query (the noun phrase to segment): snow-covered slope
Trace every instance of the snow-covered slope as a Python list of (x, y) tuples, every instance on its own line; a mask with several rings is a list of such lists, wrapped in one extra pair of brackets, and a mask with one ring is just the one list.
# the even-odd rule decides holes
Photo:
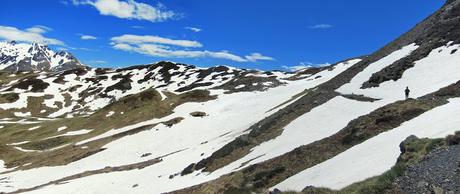
[(65, 51), (55, 52), (46, 46), (35, 43), (31, 44), (24, 43), (8, 42), (2, 41), (4, 42), (0, 42), (0, 70), (15, 71), (57, 71), (84, 67), (71, 53)]
[[(245, 132), (248, 127), (272, 113), (269, 110), (286, 101), (296, 94), (325, 82), (342, 72), (360, 60), (355, 60), (338, 64), (331, 68), (324, 69), (313, 76), (307, 76), (303, 79), (292, 81), (285, 79), (295, 74), (248, 71), (224, 67), (220, 70), (198, 69), (180, 64), (168, 63), (161, 63), (151, 66), (141, 66), (128, 70), (109, 70), (103, 74), (109, 77), (132, 74), (132, 89), (127, 89), (113, 94), (116, 99), (152, 87), (160, 91), (173, 91), (178, 92), (180, 82), (185, 87), (195, 83), (213, 83), (197, 88), (208, 89), (214, 94), (218, 96), (216, 100), (199, 103), (186, 103), (174, 109), (174, 113), (166, 117), (149, 120), (121, 128), (110, 130), (82, 141), (75, 142), (74, 146), (85, 147), (98, 140), (127, 132), (137, 128), (163, 122), (178, 117), (185, 118), (180, 123), (170, 127), (161, 124), (139, 133), (112, 142), (104, 146), (105, 150), (91, 156), (63, 166), (45, 167), (8, 173), (8, 183), (1, 184), (6, 192), (33, 187), (76, 174), (88, 171), (103, 169), (107, 166), (115, 167), (125, 165), (131, 165), (160, 157), (162, 161), (156, 165), (151, 166), (138, 171), (132, 171), (104, 174), (97, 174), (86, 179), (71, 181), (67, 187), (47, 187), (37, 192), (58, 192), (62, 191), (76, 193), (99, 192), (126, 192), (145, 193), (150, 192), (157, 193), (170, 191), (205, 182), (216, 178), (231, 171), (224, 171), (216, 175), (187, 176), (170, 179), (169, 176), (178, 173), (192, 161), (199, 160), (208, 156), (214, 151)], [(260, 91), (235, 91), (228, 93), (232, 88), (219, 89), (222, 85), (236, 79), (243, 79), (247, 77), (267, 78), (269, 82), (263, 78), (258, 82), (241, 82), (249, 86), (263, 85)], [(94, 183), (93, 179), (97, 179), (102, 185), (112, 181), (124, 186), (108, 188), (86, 185)], [(148, 71), (155, 71), (152, 75), (157, 76), (137, 86), (138, 81), (148, 75)], [(194, 111), (203, 111), (209, 115), (202, 118), (193, 117), (188, 114)], [(164, 83), (165, 75), (158, 72), (168, 72), (174, 75), (169, 77), (172, 81)], [(104, 89), (120, 80), (112, 80), (110, 85), (100, 81)], [(155, 179), (156, 187), (151, 187), (146, 183)], [(86, 71), (87, 76), (101, 70)], [(210, 75), (203, 77), (198, 76), (206, 71)], [(283, 81), (284, 85), (279, 85), (274, 81)], [(131, 189), (137, 183), (136, 191)], [(267, 77), (278, 78), (270, 81)], [(151, 153), (147, 156), (139, 157), (146, 153)], [(228, 81), (223, 81), (224, 77), (228, 77)], [(70, 134), (66, 132), (59, 136)], [(99, 104), (93, 104), (92, 108)], [(48, 138), (56, 138), (55, 135)], [(46, 76), (42, 75), (44, 81)], [(75, 132), (83, 131), (80, 129)]]
[(405, 122), (399, 127), (387, 132), (382, 133), (346, 151), (327, 161), (299, 173), (287, 179), (273, 187), (286, 191), (302, 191), (306, 186), (325, 187), (335, 189), (340, 189), (351, 184), (383, 173), (393, 167), (397, 160), (400, 154), (399, 144), (406, 138), (412, 135), (422, 138), (443, 138), (459, 130), (460, 120), (454, 116), (460, 114), (460, 98), (454, 98), (447, 104), (427, 112), (412, 120)]

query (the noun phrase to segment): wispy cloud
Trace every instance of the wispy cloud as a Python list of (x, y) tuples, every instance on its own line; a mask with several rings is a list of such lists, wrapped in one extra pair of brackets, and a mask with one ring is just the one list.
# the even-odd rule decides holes
[(65, 43), (62, 41), (57, 39), (49, 38), (45, 37), (44, 34), (52, 30), (52, 29), (45, 26), (43, 26), (37, 25), (24, 30), (21, 30), (17, 28), (9, 26), (0, 26), (0, 39), (12, 41), (12, 40), (16, 41), (33, 43), (38, 43), (48, 45), (54, 45), (65, 46)]
[(329, 24), (318, 24), (311, 26), (308, 28), (315, 29), (329, 29), (334, 27), (333, 25)]
[(86, 62), (89, 64), (106, 64), (107, 62), (108, 61), (100, 60), (90, 60)]
[(142, 26), (135, 25), (130, 27), (133, 27), (131, 28), (138, 29), (143, 29), (146, 27)]
[(176, 40), (155, 36), (122, 35), (123, 36), (113, 37), (111, 45), (115, 49), (125, 51), (138, 53), (151, 56), (160, 57), (183, 58), (203, 58), (208, 57), (212, 58), (223, 59), (239, 62), (256, 62), (262, 60), (274, 60), (274, 58), (263, 55), (259, 53), (254, 53), (244, 57), (233, 54), (228, 51), (220, 51), (196, 50), (188, 50), (191, 48), (200, 48), (204, 46), (197, 41), (185, 40)]
[(245, 56), (245, 57), (248, 61), (255, 62), (260, 60), (264, 60), (273, 61), (274, 59), (274, 58), (262, 55), (263, 54), (257, 53), (253, 53), (250, 55)]
[(117, 36), (119, 37), (113, 37), (111, 40), (116, 43), (140, 44), (149, 43), (160, 44), (177, 46), (184, 47), (201, 47), (204, 46), (200, 43), (196, 41), (186, 40), (175, 40), (167, 38), (165, 38), (157, 36), (152, 36), (146, 35), (144, 36), (132, 35), (126, 34), (128, 35)]
[(185, 29), (195, 32), (200, 32), (203, 30), (201, 28), (193, 27), (185, 27)]
[(332, 65), (329, 63), (324, 63), (318, 64), (307, 62), (301, 62), (297, 65), (293, 66), (282, 66), (282, 68), (291, 71), (297, 71), (307, 69), (314, 67), (320, 67)]
[(67, 48), (71, 50), (75, 50), (88, 51), (88, 52), (91, 51), (96, 51), (96, 50), (88, 48), (82, 47), (69, 47)]
[(53, 30), (53, 29), (46, 26), (40, 25), (36, 25), (30, 28), (26, 29), (26, 31), (33, 33), (42, 34)]
[(79, 38), (82, 40), (97, 40), (97, 37), (91, 35), (81, 34), (76, 34), (81, 37)]
[(159, 22), (168, 20), (179, 16), (180, 15), (172, 11), (167, 10), (165, 6), (159, 3), (155, 6), (143, 3), (140, 3), (133, 0), (71, 0), (73, 5), (87, 5), (92, 6), (98, 10), (101, 15), (113, 16), (118, 18), (127, 19), (146, 20), (152, 22)]

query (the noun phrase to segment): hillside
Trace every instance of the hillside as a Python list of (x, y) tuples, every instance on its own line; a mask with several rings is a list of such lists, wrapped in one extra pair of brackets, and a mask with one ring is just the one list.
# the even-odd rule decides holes
[[(446, 161), (446, 166), (457, 165), (458, 135), (460, 120), (455, 116), (460, 114), (460, 20), (460, 0), (449, 0), (443, 7), (400, 37), (374, 53), (360, 58), (348, 59), (326, 67), (309, 68), (293, 72), (248, 70), (222, 66), (203, 68), (171, 62), (161, 62), (118, 69), (109, 69), (85, 67), (56, 72), (44, 71), (0, 72), (0, 192), (11, 193), (29, 192), (36, 193), (265, 193), (270, 191), (316, 193), (410, 193), (444, 191), (454, 191), (460, 184), (455, 178), (451, 184), (436, 179), (430, 180), (420, 189), (413, 180), (424, 179), (420, 176), (443, 158), (453, 156), (452, 160)], [(411, 89), (410, 98), (405, 99), (404, 90), (407, 86)], [(450, 171), (446, 174), (432, 177), (454, 176)]]

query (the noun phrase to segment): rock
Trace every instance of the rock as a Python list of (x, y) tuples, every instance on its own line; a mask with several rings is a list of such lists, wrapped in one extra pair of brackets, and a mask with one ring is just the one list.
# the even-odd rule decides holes
[(151, 155), (151, 153), (145, 153), (141, 155), (141, 158), (146, 157)]
[(420, 181), (419, 183), (418, 181), (417, 187), (419, 188), (423, 188), (429, 185), (428, 184), (428, 183), (424, 181)]
[(412, 135), (408, 137), (402, 142), (401, 142), (399, 146), (400, 148), (401, 153), (405, 153), (406, 151), (406, 145), (411, 142), (418, 140), (419, 138), (413, 135)]
[(279, 189), (275, 188), (274, 190), (269, 192), (269, 194), (281, 194), (282, 193)]
[(191, 116), (196, 117), (204, 117), (208, 115), (204, 112), (197, 111), (195, 112), (190, 113)]
[(182, 176), (192, 173), (194, 171), (195, 163), (193, 163), (191, 164), (184, 169), (181, 173), (181, 177)]
[(444, 190), (441, 188), (436, 186), (432, 186), (432, 190), (434, 194), (444, 194)]

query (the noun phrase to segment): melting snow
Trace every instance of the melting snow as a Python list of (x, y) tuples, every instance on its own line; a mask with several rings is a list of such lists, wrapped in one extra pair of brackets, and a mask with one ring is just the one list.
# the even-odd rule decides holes
[[(5, 167), (4, 161), (2, 160), (0, 160), (0, 173), (5, 172), (3, 171), (7, 171), (7, 169)], [(1, 190), (1, 186), (0, 188)]]
[(60, 127), (56, 130), (59, 132), (68, 128), (67, 126), (63, 126), (61, 127)]
[(36, 127), (32, 127), (27, 130), (30, 131), (40, 128), (42, 126), (34, 126)]
[(18, 117), (30, 117), (31, 116), (31, 112), (23, 112), (25, 113), (21, 112), (14, 112), (14, 115)]
[(107, 113), (106, 116), (106, 117), (110, 117), (116, 113), (113, 111), (111, 111)]
[(237, 86), (236, 85), (235, 89), (240, 89), (245, 87), (247, 85), (242, 84)]
[(70, 136), (81, 135), (86, 134), (92, 131), (92, 129), (80, 129), (82, 130), (72, 131), (67, 132), (64, 134), (58, 136)]

